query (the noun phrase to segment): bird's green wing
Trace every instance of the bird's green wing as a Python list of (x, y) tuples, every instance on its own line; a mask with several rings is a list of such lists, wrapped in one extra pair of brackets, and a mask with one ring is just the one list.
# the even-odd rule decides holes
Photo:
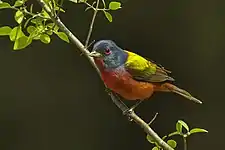
[(171, 72), (166, 70), (162, 67), (157, 65), (151, 61), (147, 60), (139, 55), (128, 51), (124, 51), (128, 54), (127, 62), (126, 60), (125, 66), (124, 64), (126, 70), (131, 74), (133, 78), (140, 81), (155, 82), (171, 81), (173, 81), (175, 80), (171, 77), (167, 74)]

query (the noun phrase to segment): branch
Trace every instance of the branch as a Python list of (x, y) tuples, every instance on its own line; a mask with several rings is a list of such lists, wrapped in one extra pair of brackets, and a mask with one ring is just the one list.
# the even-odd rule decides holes
[(23, 12), (28, 15), (32, 16), (34, 18), (35, 17), (39, 17), (45, 19), (50, 19), (46, 17), (45, 17), (40, 14), (37, 14), (27, 11), (26, 8), (22, 9), (22, 10), (18, 8), (14, 7), (10, 7), (9, 9), (17, 10), (18, 11), (19, 10)]
[(184, 146), (184, 150), (187, 150), (187, 137), (185, 135), (183, 138)]
[(156, 113), (154, 117), (152, 119), (148, 124), (150, 126), (151, 125), (158, 115), (158, 113)]
[(89, 30), (85, 44), (85, 48), (87, 48), (89, 43), (90, 38), (92, 33), (94, 23), (98, 10), (99, 4), (99, 0), (97, 0), (96, 7), (94, 10), (94, 11), (91, 23), (89, 29)]
[[(123, 113), (124, 112), (127, 112), (123, 114), (127, 115), (126, 116), (135, 122), (141, 127), (143, 128), (145, 132), (151, 136), (163, 149), (168, 150), (173, 150), (173, 148), (172, 148), (166, 143), (151, 129), (149, 125), (145, 122), (138, 116), (135, 113), (131, 108), (131, 110), (120, 100), (118, 96), (111, 92), (109, 94), (114, 103), (118, 106), (117, 107), (121, 109)], [(95, 64), (93, 58), (89, 56), (89, 52), (84, 45), (80, 42), (78, 38), (72, 34), (68, 28), (62, 23), (59, 17), (55, 16), (51, 13), (51, 10), (46, 3), (42, 0), (37, 0), (39, 3), (45, 10), (49, 15), (50, 16), (52, 21), (64, 32), (65, 32), (70, 39), (79, 49), (86, 57), (90, 62), (93, 67), (95, 68), (101, 78), (100, 70), (99, 72), (99, 70)], [(94, 15), (93, 17), (95, 17)]]

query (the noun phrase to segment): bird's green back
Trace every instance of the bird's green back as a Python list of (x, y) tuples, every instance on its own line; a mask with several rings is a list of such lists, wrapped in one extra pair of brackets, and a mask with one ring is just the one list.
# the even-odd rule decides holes
[(139, 55), (128, 51), (125, 51), (128, 55), (127, 59), (124, 66), (125, 66), (125, 69), (131, 74), (134, 79), (143, 81), (152, 82), (162, 82), (166, 80), (170, 80), (173, 81), (174, 79), (168, 76), (166, 71), (162, 68), (151, 62)]

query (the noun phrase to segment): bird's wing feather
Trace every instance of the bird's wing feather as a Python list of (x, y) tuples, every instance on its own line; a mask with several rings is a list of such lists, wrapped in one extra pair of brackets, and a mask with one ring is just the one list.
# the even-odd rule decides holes
[(171, 72), (164, 69), (164, 68), (157, 65), (151, 61), (149, 61), (137, 54), (128, 51), (124, 51), (128, 54), (127, 62), (126, 60), (125, 66), (124, 64), (126, 70), (131, 74), (133, 78), (140, 81), (155, 82), (171, 81), (174, 81), (174, 79), (167, 74), (167, 73)]

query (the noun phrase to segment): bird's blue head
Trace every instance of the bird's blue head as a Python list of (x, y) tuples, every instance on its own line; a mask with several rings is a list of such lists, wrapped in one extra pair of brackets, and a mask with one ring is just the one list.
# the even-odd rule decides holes
[(109, 69), (117, 68), (118, 67), (122, 65), (126, 62), (127, 58), (127, 53), (124, 51), (113, 42), (114, 41), (108, 40), (100, 40), (94, 44), (92, 52), (90, 54), (91, 57), (94, 57), (95, 60), (101, 60), (103, 64), (104, 68)]

